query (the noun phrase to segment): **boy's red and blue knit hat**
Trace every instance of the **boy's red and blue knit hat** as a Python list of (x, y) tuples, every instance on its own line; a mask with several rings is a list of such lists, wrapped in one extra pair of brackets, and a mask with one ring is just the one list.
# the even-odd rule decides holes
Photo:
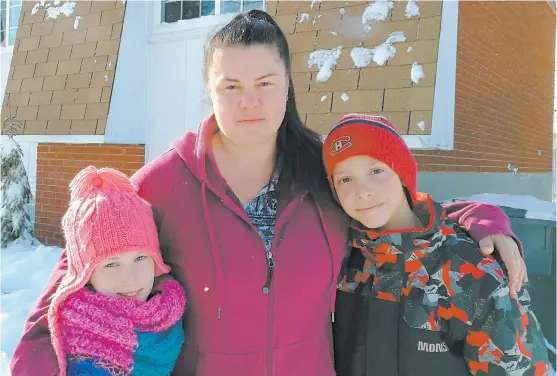
[(417, 167), (415, 159), (401, 136), (394, 125), (382, 117), (359, 114), (348, 114), (335, 124), (327, 136), (324, 145), (322, 154), (324, 163), (331, 188), (335, 191), (332, 176), (334, 168), (338, 163), (354, 156), (366, 155), (385, 163), (397, 174), (408, 191), (413, 201), (416, 201), (417, 177)]

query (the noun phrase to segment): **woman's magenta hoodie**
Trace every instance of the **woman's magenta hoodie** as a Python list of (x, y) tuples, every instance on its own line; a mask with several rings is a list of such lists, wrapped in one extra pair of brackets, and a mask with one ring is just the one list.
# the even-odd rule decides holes
[[(340, 208), (331, 201), (317, 200), (307, 192), (282, 187), (272, 248), (275, 264), (269, 293), (263, 293), (269, 270), (264, 244), (246, 214), (241, 204), (218, 171), (211, 148), (211, 136), (217, 127), (212, 115), (200, 124), (199, 134), (187, 133), (167, 152), (148, 164), (133, 176), (142, 197), (152, 204), (164, 259), (172, 268), (172, 273), (185, 289), (188, 300), (185, 321), (186, 341), (172, 375), (222, 376), (334, 376), (331, 328), (331, 314), (334, 308), (337, 277), (347, 244), (348, 221)], [(13, 376), (54, 375), (57, 368), (46, 321), (49, 298), (68, 265), (63, 254), (42, 296), (25, 324), (24, 334), (13, 355), (11, 366)], [(496, 206), (461, 203), (445, 206), (477, 239), (495, 233), (512, 234), (508, 218)]]

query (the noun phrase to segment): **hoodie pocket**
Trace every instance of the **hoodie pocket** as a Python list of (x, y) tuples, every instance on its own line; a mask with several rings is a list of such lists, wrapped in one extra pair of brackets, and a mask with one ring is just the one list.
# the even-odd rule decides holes
[(323, 338), (312, 338), (298, 342), (292, 345), (273, 350), (273, 371), (272, 376), (335, 376), (332, 351), (330, 341), (325, 337)]
[(234, 354), (212, 353), (201, 353), (196, 373), (196, 376), (260, 376), (265, 375), (265, 359), (264, 354), (257, 353), (249, 354)]

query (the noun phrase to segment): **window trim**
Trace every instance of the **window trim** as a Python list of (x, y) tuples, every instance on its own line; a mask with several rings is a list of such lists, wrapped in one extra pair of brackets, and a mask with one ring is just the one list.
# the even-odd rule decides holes
[[(163, 0), (151, 1), (152, 22), (151, 36), (150, 42), (157, 42), (181, 39), (195, 38), (206, 34), (209, 30), (213, 29), (217, 26), (225, 24), (234, 18), (238, 13), (223, 14), (219, 15), (220, 5), (220, 0), (215, 0), (215, 15), (206, 16), (185, 20), (181, 20), (171, 23), (162, 22), (162, 12)], [(266, 9), (268, 0), (263, 0), (263, 9)], [(196, 32), (191, 33), (192, 30)]]
[(13, 55), (14, 45), (10, 45), (12, 46), (3, 47), (5, 46), (0, 46), (0, 54), (3, 55)]
[(442, 6), (441, 23), (441, 30), (439, 40), (439, 45), (436, 77), (434, 89), (434, 100), (432, 116), (432, 127), (430, 135), (407, 135), (403, 136), (409, 148), (419, 150), (454, 150), (455, 118), (456, 76), (457, 54), (459, 0), (443, 0)]
[[(9, 45), (10, 39), (10, 17), (11, 11), (9, 9), (17, 7), (10, 4), (13, 0), (4, 0), (6, 4), (6, 23), (5, 27), (6, 37), (6, 41), (9, 43), (5, 45), (0, 44), (1, 52), (4, 53), (13, 53), (13, 48), (15, 44), (17, 37), (13, 40), (13, 44)], [(19, 3), (20, 11), (20, 18), (23, 6), (23, 2)], [(19, 22), (15, 28), (17, 33)]]

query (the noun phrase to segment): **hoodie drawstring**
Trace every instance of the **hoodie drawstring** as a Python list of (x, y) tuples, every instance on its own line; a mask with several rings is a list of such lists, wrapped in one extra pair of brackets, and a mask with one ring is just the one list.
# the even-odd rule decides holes
[(331, 319), (333, 323), (335, 320), (335, 305), (337, 288), (336, 287), (336, 280), (335, 276), (336, 274), (335, 261), (335, 257), (332, 249), (332, 245), (325, 221), (323, 212), (316, 200), (315, 204), (317, 208), (320, 219), (321, 225), (326, 239), (330, 254), (331, 260), (332, 277), (333, 279), (334, 285), (332, 290), (332, 294), (330, 304)]
[(207, 189), (205, 180), (202, 183), (202, 203), (205, 222), (209, 233), (211, 248), (211, 250), (216, 271), (216, 296), (217, 314), (217, 318), (221, 319), (222, 287), (222, 270), (221, 261), (218, 253), (216, 241), (210, 216), (206, 198), (206, 193)]

